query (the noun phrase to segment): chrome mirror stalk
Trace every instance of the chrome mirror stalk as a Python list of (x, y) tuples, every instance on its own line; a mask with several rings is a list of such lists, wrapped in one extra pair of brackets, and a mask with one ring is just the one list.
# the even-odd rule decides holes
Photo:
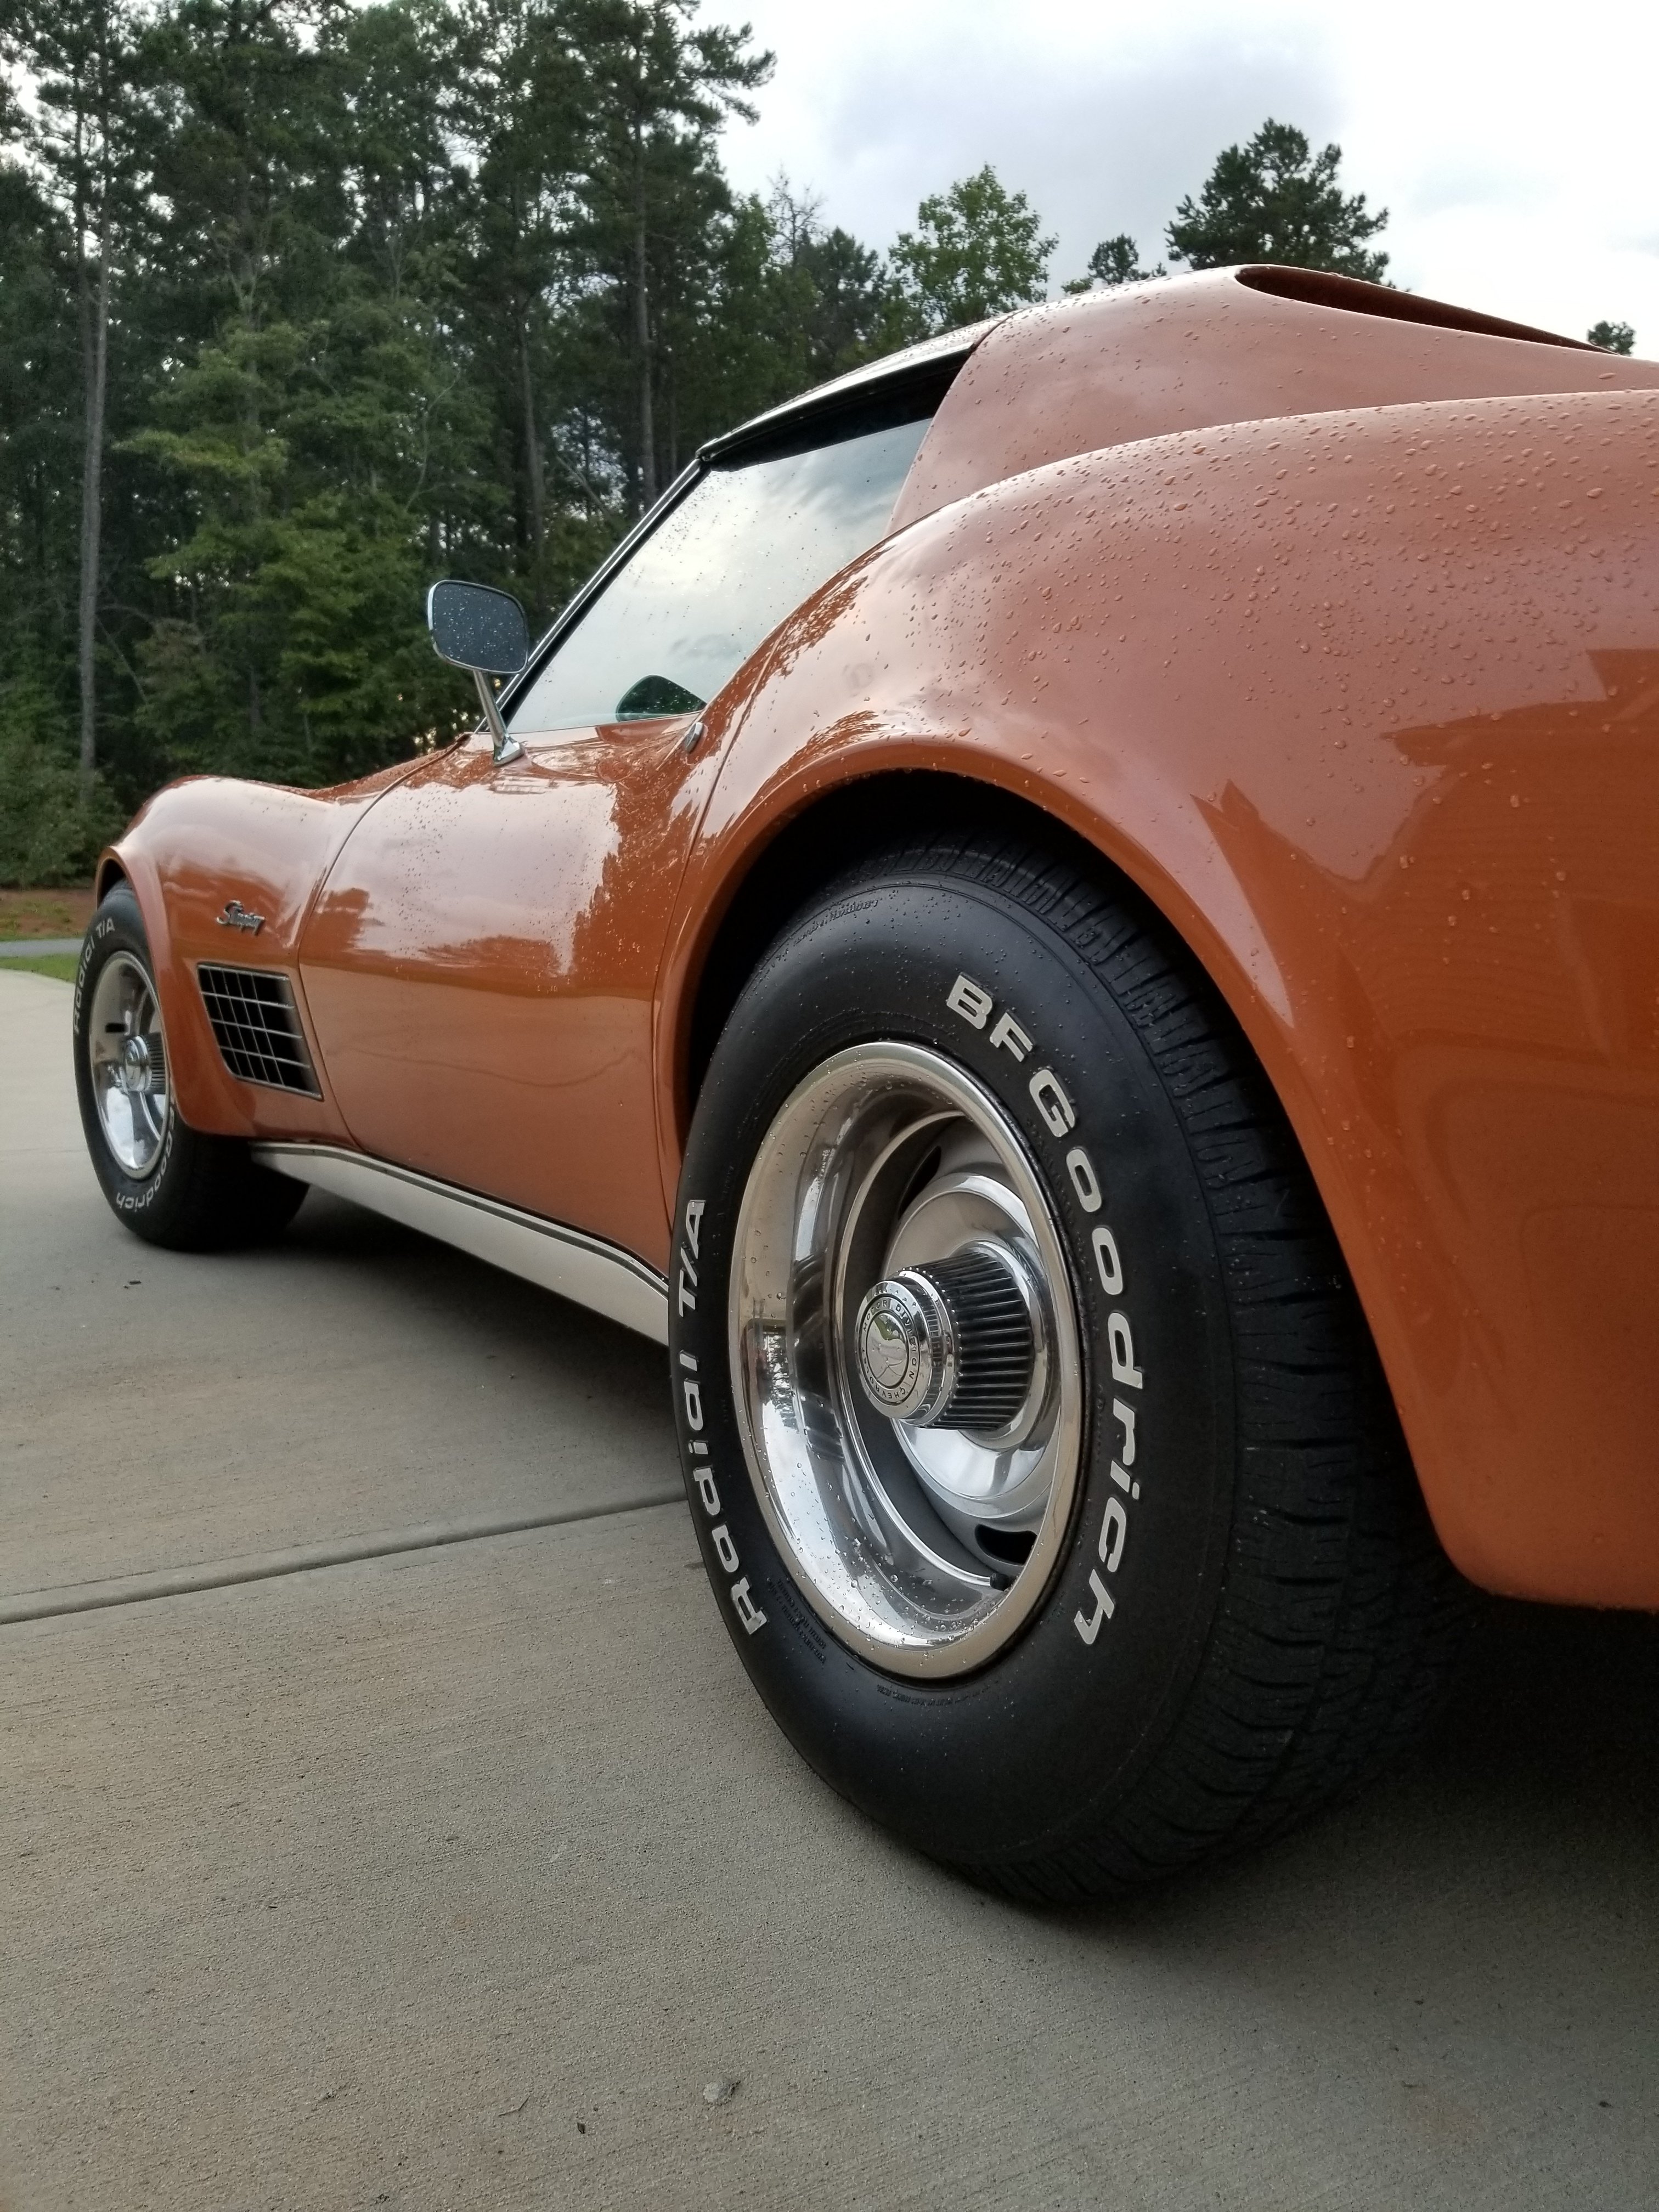
[(489, 678), (517, 676), (530, 659), (529, 629), (521, 605), (511, 593), (451, 578), (433, 584), (427, 595), (427, 622), (439, 658), (473, 673), (485, 724), (491, 736), (493, 760), (497, 765), (522, 758), (524, 749), (505, 727)]
[(474, 667), (473, 672), (486, 726), (491, 737), (493, 762), (497, 764), (510, 763), (524, 757), (524, 748), (518, 739), (508, 732), (502, 720), (489, 678), (482, 669)]

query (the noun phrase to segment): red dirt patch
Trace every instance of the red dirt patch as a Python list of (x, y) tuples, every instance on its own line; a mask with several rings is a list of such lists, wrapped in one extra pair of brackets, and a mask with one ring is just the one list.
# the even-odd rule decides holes
[(0, 889), (0, 942), (79, 936), (84, 933), (96, 903), (91, 889)]

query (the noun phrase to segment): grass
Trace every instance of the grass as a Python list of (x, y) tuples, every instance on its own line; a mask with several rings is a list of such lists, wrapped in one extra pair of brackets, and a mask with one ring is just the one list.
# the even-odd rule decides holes
[(19, 972), (42, 975), (67, 983), (74, 981), (78, 962), (77, 955), (41, 955), (33, 957), (9, 957), (0, 962), (0, 975)]

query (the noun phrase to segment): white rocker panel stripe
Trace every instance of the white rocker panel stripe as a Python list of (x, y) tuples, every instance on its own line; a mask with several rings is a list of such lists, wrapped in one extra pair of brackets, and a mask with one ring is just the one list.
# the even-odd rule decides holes
[(665, 1279), (635, 1255), (604, 1240), (455, 1186), (344, 1148), (309, 1144), (266, 1143), (252, 1146), (253, 1158), (268, 1168), (369, 1208), (599, 1313), (665, 1346), (668, 1338), (667, 1286)]

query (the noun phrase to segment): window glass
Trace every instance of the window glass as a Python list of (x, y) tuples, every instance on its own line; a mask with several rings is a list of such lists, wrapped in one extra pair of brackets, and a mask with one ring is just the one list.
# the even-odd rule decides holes
[(766, 635), (814, 590), (884, 535), (899, 489), (927, 426), (925, 417), (866, 430), (830, 442), (717, 464), (693, 484), (585, 612), (509, 715), (520, 735), (697, 709), (726, 683)]

